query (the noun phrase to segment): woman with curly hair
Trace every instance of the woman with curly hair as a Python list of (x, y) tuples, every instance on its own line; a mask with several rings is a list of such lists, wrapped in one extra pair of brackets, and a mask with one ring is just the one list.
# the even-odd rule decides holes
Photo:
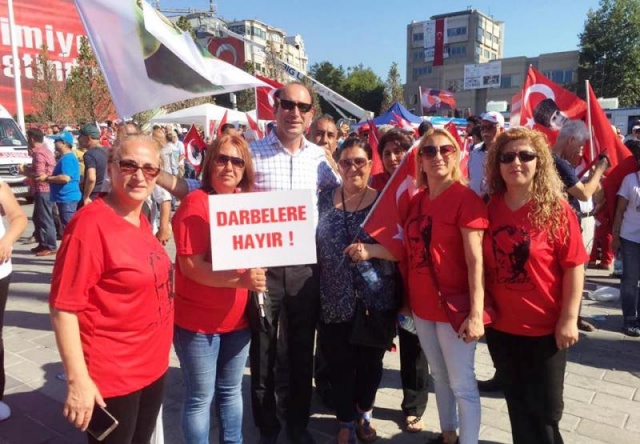
[(486, 175), (491, 197), (488, 205), (489, 225), (483, 244), (487, 293), (492, 294), (497, 311), (509, 316), (500, 316), (486, 333), (489, 349), (497, 370), (501, 374), (510, 418), (514, 443), (558, 444), (563, 442), (558, 426), (563, 410), (563, 389), (567, 349), (578, 341), (577, 320), (584, 279), (584, 263), (589, 260), (581, 238), (580, 228), (576, 217), (562, 192), (563, 187), (555, 168), (550, 149), (544, 134), (524, 128), (515, 128), (502, 133), (487, 154)]

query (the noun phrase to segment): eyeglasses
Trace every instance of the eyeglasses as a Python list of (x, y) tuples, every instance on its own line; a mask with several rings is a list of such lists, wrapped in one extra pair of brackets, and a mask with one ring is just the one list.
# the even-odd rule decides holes
[(131, 175), (136, 174), (138, 170), (142, 170), (143, 175), (147, 179), (152, 179), (158, 176), (161, 172), (161, 168), (157, 167), (147, 164), (140, 166), (134, 161), (130, 160), (120, 160), (116, 162), (120, 170), (124, 174)]
[(342, 169), (347, 170), (354, 166), (358, 170), (363, 168), (368, 162), (368, 159), (361, 157), (354, 158), (347, 158), (341, 159), (337, 162)]
[(419, 152), (420, 156), (426, 159), (433, 159), (438, 155), (438, 151), (442, 157), (447, 157), (457, 150), (454, 145), (448, 144), (446, 145), (437, 146), (431, 145), (427, 145), (422, 147)]
[(391, 158), (392, 156), (399, 157), (397, 156), (403, 157), (406, 153), (406, 151), (400, 148), (395, 148), (397, 149), (388, 150), (384, 150), (382, 154), (382, 157), (387, 158)]
[(306, 113), (310, 112), (312, 108), (312, 104), (297, 102), (289, 100), (283, 99), (278, 99), (281, 107), (285, 110), (290, 111), (297, 107), (301, 113)]
[(532, 161), (538, 157), (537, 152), (527, 151), (521, 151), (517, 152), (504, 152), (499, 154), (499, 162), (505, 164), (509, 164), (515, 161), (516, 157), (523, 163), (527, 163)]
[(244, 159), (237, 157), (230, 156), (222, 154), (218, 154), (215, 160), (216, 165), (223, 167), (227, 165), (230, 162), (233, 167), (239, 169), (245, 167), (245, 163)]
[(481, 130), (491, 131), (496, 129), (497, 125), (495, 124), (490, 123), (486, 123), (480, 125)]

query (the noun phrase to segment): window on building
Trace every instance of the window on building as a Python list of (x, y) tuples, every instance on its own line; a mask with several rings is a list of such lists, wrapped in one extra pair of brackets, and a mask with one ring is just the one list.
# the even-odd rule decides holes
[(449, 28), (447, 31), (447, 36), (450, 37), (465, 35), (467, 34), (467, 27), (465, 26), (460, 26), (462, 27)]
[(251, 28), (251, 35), (255, 37), (262, 38), (260, 39), (266, 40), (266, 33), (263, 29), (253, 26)]
[(489, 59), (490, 58), (490, 54), (489, 50), (484, 49), (486, 50), (484, 50), (484, 55), (485, 59)]
[(500, 88), (511, 88), (512, 86), (512, 76), (510, 75), (502, 75), (501, 78)]
[(477, 29), (477, 41), (481, 43), (483, 42), (484, 36), (484, 32), (483, 28), (479, 27)]
[(495, 60), (497, 59), (497, 55), (495, 53), (491, 53), (491, 60)]
[(425, 67), (418, 67), (413, 69), (413, 78), (416, 79), (419, 77), (432, 73), (432, 67), (428, 66), (423, 66)]
[(459, 57), (466, 56), (466, 46), (450, 46), (449, 49), (449, 55), (452, 57)]
[(493, 41), (495, 45), (496, 43), (496, 46), (499, 42), (499, 39), (497, 35), (494, 34), (493, 37)]
[(242, 35), (246, 34), (246, 28), (244, 24), (240, 25), (238, 25), (230, 26), (229, 29), (233, 32)]
[(420, 33), (414, 33), (412, 37), (413, 41), (414, 42), (423, 41), (424, 39), (424, 33), (422, 32), (418, 32)]
[(544, 73), (549, 79), (556, 83), (561, 84), (568, 84), (573, 82), (573, 70), (551, 70)]
[(418, 49), (420, 50), (415, 50), (413, 53), (413, 61), (416, 62), (422, 61), (425, 59), (424, 50), (422, 49)]

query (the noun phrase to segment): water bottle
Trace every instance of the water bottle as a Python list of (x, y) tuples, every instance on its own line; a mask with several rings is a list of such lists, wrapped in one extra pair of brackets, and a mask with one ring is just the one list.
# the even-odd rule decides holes
[(412, 316), (404, 316), (406, 315), (399, 314), (397, 318), (399, 326), (399, 327), (408, 332), (412, 334), (417, 335), (417, 331), (416, 330), (414, 321)]
[(382, 281), (379, 276), (377, 272), (373, 266), (369, 261), (364, 261), (357, 264), (360, 274), (362, 278), (369, 288), (374, 292), (379, 292), (382, 288)]
[(622, 275), (622, 269), (623, 267), (621, 255), (620, 251), (618, 251), (615, 257), (614, 262), (614, 268), (613, 273), (612, 273), (614, 277), (621, 277)]

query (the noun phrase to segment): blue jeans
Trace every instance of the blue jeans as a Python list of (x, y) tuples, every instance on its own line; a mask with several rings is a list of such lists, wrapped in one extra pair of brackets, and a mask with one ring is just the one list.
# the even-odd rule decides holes
[(62, 232), (64, 230), (75, 213), (77, 209), (78, 204), (77, 200), (72, 202), (57, 202), (56, 204), (58, 209), (61, 225)]
[(623, 268), (620, 289), (621, 304), (623, 317), (625, 324), (629, 323), (633, 323), (637, 320), (640, 313), (640, 302), (638, 286), (638, 282), (640, 279), (640, 244), (632, 241), (621, 238), (621, 248)]
[(33, 221), (36, 234), (36, 238), (39, 242), (39, 247), (51, 250), (56, 250), (57, 248), (55, 226), (53, 216), (53, 204), (50, 200), (50, 192), (38, 192), (34, 194), (34, 202)]
[(251, 332), (245, 329), (223, 334), (207, 334), (194, 332), (175, 326), (174, 337), (174, 347), (179, 359), (185, 384), (185, 401), (182, 421), (183, 435), (187, 444), (209, 444), (210, 414), (211, 404), (215, 394), (216, 410), (220, 425), (219, 443), (243, 443), (242, 428), (243, 405), (241, 389), (243, 373), (248, 357)]

